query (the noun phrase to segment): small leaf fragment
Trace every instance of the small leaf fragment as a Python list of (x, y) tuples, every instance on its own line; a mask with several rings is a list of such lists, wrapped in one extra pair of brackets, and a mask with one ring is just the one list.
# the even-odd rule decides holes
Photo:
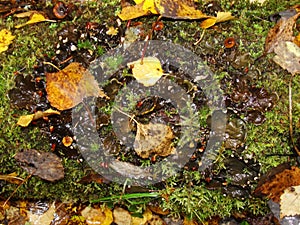
[(205, 20), (200, 24), (200, 27), (204, 28), (205, 29), (206, 29), (213, 26), (217, 23), (223, 22), (234, 19), (235, 17), (231, 15), (231, 12), (218, 12), (216, 17), (212, 17)]
[(31, 24), (33, 24), (46, 21), (50, 21), (51, 20), (47, 20), (44, 15), (43, 15), (39, 13), (33, 13), (31, 16), (30, 21), (29, 19), (26, 23), (20, 24), (15, 26), (16, 29), (17, 27), (17, 29), (25, 26)]
[(158, 58), (154, 57), (145, 57), (142, 62), (142, 60), (141, 59), (127, 64), (128, 67), (133, 69), (132, 70), (133, 75), (137, 80), (137, 81), (147, 87), (152, 86), (160, 79), (163, 74), (163, 72), (161, 64)]
[(36, 113), (28, 115), (21, 116), (16, 124), (23, 127), (27, 127), (32, 121), (37, 120), (41, 118), (50, 116), (51, 115), (59, 115), (60, 113), (61, 112), (51, 109), (49, 109), (43, 112), (41, 111), (37, 111)]
[(0, 53), (1, 53), (7, 50), (9, 45), (11, 44), (15, 37), (15, 35), (14, 37), (10, 31), (6, 29), (2, 29), (0, 32)]
[(300, 215), (300, 186), (291, 186), (284, 190), (284, 192), (280, 197), (280, 218), (282, 218), (286, 216), (293, 216)]

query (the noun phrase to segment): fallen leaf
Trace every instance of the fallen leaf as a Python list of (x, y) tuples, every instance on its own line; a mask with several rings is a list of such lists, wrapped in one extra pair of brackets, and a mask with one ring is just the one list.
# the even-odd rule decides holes
[(295, 43), (288, 41), (281, 41), (274, 49), (275, 54), (276, 52), (276, 56), (274, 56), (273, 60), (284, 69), (285, 69), (293, 75), (298, 74), (300, 73), (300, 47), (298, 47)]
[(148, 158), (152, 154), (160, 156), (167, 156), (171, 154), (175, 153), (175, 149), (172, 143), (172, 139), (175, 137), (170, 127), (164, 124), (155, 123), (150, 123), (148, 124), (139, 124), (137, 127), (137, 131), (135, 140), (134, 144), (134, 148), (136, 152), (140, 157), (144, 158)]
[(137, 217), (132, 216), (131, 219), (131, 225), (145, 225), (150, 219), (151, 221), (152, 216), (152, 212), (147, 208), (143, 214), (142, 217), (143, 218)]
[(280, 200), (280, 218), (282, 218), (286, 216), (293, 216), (300, 215), (300, 186), (292, 186), (284, 190), (284, 193), (281, 195)]
[(10, 183), (16, 184), (20, 184), (25, 180), (22, 178), (18, 177), (16, 173), (15, 172), (10, 174), (4, 175), (0, 175), (0, 180), (4, 180)]
[(200, 27), (206, 29), (213, 26), (217, 23), (223, 22), (234, 19), (235, 17), (231, 15), (231, 12), (218, 12), (216, 17), (212, 17), (207, 19), (202, 22), (201, 21)]
[(23, 127), (27, 127), (32, 121), (37, 120), (41, 118), (50, 116), (51, 115), (60, 115), (60, 112), (52, 109), (49, 109), (43, 112), (41, 111), (37, 111), (36, 113), (28, 115), (21, 116), (18, 121), (17, 124)]
[(109, 225), (113, 222), (113, 218), (112, 211), (108, 208), (106, 207), (103, 209), (98, 208), (96, 209), (89, 206), (86, 207), (86, 208), (81, 211), (81, 215), (85, 218), (87, 224), (89, 225), (98, 224), (105, 225)]
[(161, 16), (176, 19), (197, 19), (210, 18), (210, 16), (208, 16), (195, 8), (195, 6), (194, 1), (190, 0), (154, 0), (155, 4), (155, 6), (158, 10), (158, 11)]
[(28, 213), (29, 223), (33, 225), (42, 225), (40, 224), (46, 225), (50, 225), (53, 219), (54, 219), (55, 213), (55, 202), (53, 202), (53, 204), (51, 206), (45, 213), (41, 214), (40, 213), (36, 214), (30, 211)]
[[(46, 21), (51, 22), (57, 22), (53, 20), (49, 20), (43, 15), (40, 13), (36, 12), (32, 14), (24, 14), (27, 16), (29, 15), (30, 17), (30, 18), (26, 23), (20, 24), (15, 26), (15, 28), (18, 28), (16, 29), (23, 27), (27, 25), (33, 24)], [(22, 16), (24, 16), (23, 14)]]
[(266, 38), (265, 44), (265, 48), (264, 53), (272, 53), (277, 46), (278, 46), (280, 42), (290, 41), (293, 42), (295, 38), (293, 35), (293, 31), (296, 21), (300, 15), (300, 13), (297, 13), (297, 14), (291, 17), (285, 18), (287, 17), (281, 17), (281, 18), (272, 29), (270, 29)]
[(118, 225), (131, 225), (131, 217), (130, 213), (126, 210), (122, 208), (118, 207), (114, 209), (113, 212), (114, 223), (116, 223)]
[(188, 0), (135, 0), (136, 5), (123, 7), (121, 13), (117, 15), (123, 20), (128, 20), (151, 14), (160, 15), (163, 17), (166, 17), (176, 19), (196, 19), (209, 18), (211, 17), (206, 15), (199, 10), (195, 9), (194, 1)]
[(116, 28), (112, 26), (110, 26), (106, 32), (106, 34), (113, 36), (117, 35), (118, 33), (118, 28)]
[[(284, 169), (284, 164), (275, 169), (274, 167), (273, 171), (271, 170), (267, 175), (263, 176), (259, 182), (257, 187), (254, 192), (254, 194), (259, 195), (265, 195), (269, 198), (278, 203), (280, 202), (280, 197), (284, 192), (285, 189), (291, 186), (296, 186), (300, 185), (300, 168), (296, 167), (292, 167), (289, 169)], [(279, 168), (282, 166), (283, 170)], [(279, 170), (274, 173), (275, 170)]]
[(46, 73), (46, 79), (47, 81), (46, 88), (48, 99), (51, 105), (52, 106), (60, 110), (66, 110), (71, 108), (79, 104), (85, 97), (92, 96), (109, 98), (104, 93), (99, 87), (98, 84), (92, 75), (79, 63), (73, 62), (66, 67), (62, 70), (58, 72), (54, 73)]
[(133, 76), (135, 77), (137, 81), (147, 87), (152, 86), (160, 79), (163, 74), (163, 72), (161, 64), (158, 58), (154, 57), (146, 57), (142, 60), (140, 59), (136, 61), (127, 64), (128, 67), (132, 69)]
[(12, 35), (10, 31), (6, 29), (2, 29), (0, 32), (0, 53), (1, 53), (7, 50), (9, 45), (13, 42), (11, 41), (16, 37)]
[(60, 158), (53, 153), (49, 152), (42, 152), (32, 149), (28, 150), (26, 150), (22, 152), (18, 152), (15, 156), (15, 158), (23, 169), (27, 171), (29, 173), (33, 175), (39, 176), (41, 178), (50, 181), (54, 181), (62, 179), (64, 176), (64, 169)]

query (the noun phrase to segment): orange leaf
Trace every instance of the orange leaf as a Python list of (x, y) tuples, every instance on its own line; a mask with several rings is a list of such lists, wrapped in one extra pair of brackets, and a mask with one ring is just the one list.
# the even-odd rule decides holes
[(254, 192), (254, 194), (259, 195), (266, 195), (275, 202), (279, 203), (280, 199), (280, 197), (284, 192), (285, 189), (291, 186), (295, 186), (300, 185), (300, 179), (299, 181), (300, 173), (300, 169), (297, 167), (291, 167), (290, 169), (286, 169), (285, 164), (283, 164), (279, 166), (275, 168), (274, 168), (261, 178), (257, 187)]
[(68, 65), (67, 67), (60, 71), (55, 73), (46, 73), (46, 77), (47, 81), (46, 90), (48, 95), (48, 99), (51, 105), (56, 108), (60, 110), (66, 110), (71, 108), (82, 102), (83, 98), (90, 96), (100, 97), (104, 97), (108, 98), (104, 93), (99, 87), (98, 84), (94, 78), (81, 64), (75, 62)]

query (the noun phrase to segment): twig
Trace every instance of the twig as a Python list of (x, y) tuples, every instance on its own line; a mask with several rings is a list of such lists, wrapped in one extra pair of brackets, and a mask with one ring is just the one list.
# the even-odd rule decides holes
[(60, 69), (52, 63), (50, 62), (43, 62), (43, 64), (49, 65), (53, 67), (59, 71), (61, 71), (61, 69)]
[(200, 37), (194, 44), (195, 45), (199, 44), (202, 40), (204, 36), (206, 29), (204, 29)]
[(290, 138), (293, 145), (294, 149), (298, 155), (299, 157), (300, 155), (300, 151), (298, 147), (296, 145), (294, 141), (293, 134), (293, 123), (292, 106), (292, 90), (293, 74), (291, 78), (290, 77), (289, 86), (289, 126)]
[(12, 197), (21, 186), (33, 175), (31, 174), (30, 174), (22, 181), (23, 182), (18, 185), (18, 186), (6, 200), (2, 206), (3, 209), (7, 203)]

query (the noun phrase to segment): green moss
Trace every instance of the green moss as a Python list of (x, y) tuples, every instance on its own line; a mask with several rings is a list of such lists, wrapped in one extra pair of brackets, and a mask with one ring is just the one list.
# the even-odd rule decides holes
[[(8, 51), (0, 54), (0, 60), (3, 65), (0, 69), (0, 96), (2, 100), (0, 104), (0, 165), (0, 174), (15, 172), (21, 177), (29, 176), (16, 163), (14, 159), (15, 153), (23, 149), (36, 149), (50, 151), (50, 146), (46, 139), (36, 127), (21, 128), (15, 125), (19, 116), (28, 112), (16, 110), (11, 106), (7, 97), (7, 91), (14, 86), (13, 79), (17, 71), (30, 75), (37, 59), (41, 59), (45, 53), (51, 57), (55, 55), (56, 32), (66, 24), (77, 24), (91, 21), (110, 24), (117, 18), (109, 19), (112, 15), (116, 16), (120, 10), (119, 1), (89, 1), (87, 7), (83, 9), (82, 16), (71, 21), (62, 23), (41, 23), (24, 27), (20, 29), (14, 29), (15, 24), (25, 21), (9, 17), (4, 20), (0, 18), (0, 29), (7, 28), (11, 30), (16, 37)], [(224, 10), (233, 12), (237, 19), (229, 22), (219, 24), (217, 29), (209, 29), (205, 32), (203, 40), (197, 45), (192, 44), (197, 41), (197, 33), (201, 34), (203, 30), (199, 26), (199, 21), (181, 21), (162, 19), (164, 24), (163, 37), (159, 36), (161, 32), (155, 32), (158, 37), (172, 41), (193, 50), (197, 55), (211, 55), (220, 59), (224, 51), (223, 41), (231, 35), (238, 40), (238, 53), (249, 53), (253, 60), (262, 54), (264, 49), (264, 41), (269, 29), (275, 24), (266, 20), (268, 16), (279, 11), (284, 10), (297, 3), (296, 0), (289, 1), (269, 0), (261, 6), (240, 0), (234, 2), (226, 0), (220, 0), (221, 4)], [(254, 77), (253, 84), (262, 87), (267, 87), (268, 91), (276, 91), (279, 96), (279, 100), (274, 109), (266, 113), (266, 122), (260, 126), (247, 123), (247, 148), (243, 153), (243, 157), (250, 157), (261, 163), (261, 173), (283, 162), (290, 160), (288, 156), (294, 153), (289, 135), (288, 92), (289, 75), (271, 61), (272, 56), (267, 56), (260, 62), (252, 63), (250, 70), (259, 71), (258, 76)], [(253, 198), (242, 200), (225, 196), (218, 191), (209, 190), (200, 182), (203, 178), (199, 172), (184, 172), (184, 176), (188, 182), (193, 181), (200, 185), (191, 186), (187, 181), (183, 188), (176, 185), (182, 181), (176, 176), (169, 178), (166, 183), (169, 188), (162, 192), (163, 196), (167, 196), (168, 200), (162, 201), (162, 205), (176, 215), (184, 213), (190, 217), (196, 217), (200, 220), (204, 220), (215, 215), (228, 216), (235, 212), (249, 211), (255, 215), (265, 213), (267, 209), (265, 200)], [(122, 185), (114, 184), (99, 184), (95, 183), (83, 184), (79, 183), (80, 179), (85, 176), (89, 168), (86, 164), (74, 160), (63, 158), (66, 176), (63, 180), (53, 183), (46, 182), (34, 176), (21, 186), (14, 196), (16, 198), (42, 198), (80, 201), (87, 201), (104, 197), (117, 196), (121, 195), (123, 190)], [(296, 76), (293, 83), (293, 103), (294, 133), (296, 139), (300, 137), (300, 106), (299, 102), (300, 76)], [(215, 74), (218, 81), (237, 72), (232, 66), (226, 66), (214, 67), (214, 63), (207, 63)], [(117, 70), (123, 58), (107, 58), (107, 64), (110, 70)], [(205, 127), (207, 115), (212, 112), (207, 108), (203, 108), (198, 115), (201, 126)], [(17, 186), (13, 184), (6, 184), (1, 191), (2, 197), (8, 197)], [(150, 29), (157, 16), (149, 17), (139, 18), (133, 21), (142, 21)], [(217, 162), (220, 168), (224, 168), (222, 164), (223, 157), (231, 154), (221, 149)], [(90, 43), (84, 42), (78, 44), (78, 48), (91, 49)], [(110, 105), (100, 110), (110, 115), (113, 107)], [(99, 56), (104, 54), (104, 49), (99, 46), (96, 50)], [(136, 104), (136, 96), (127, 96), (132, 100), (132, 104)], [(130, 208), (132, 201), (122, 202)], [(149, 165), (150, 160), (144, 160), (143, 165)], [(129, 75), (127, 70), (123, 70), (123, 76)], [(141, 211), (137, 205), (133, 211)], [(126, 21), (121, 25), (125, 27)], [(107, 130), (113, 129), (108, 126)]]

